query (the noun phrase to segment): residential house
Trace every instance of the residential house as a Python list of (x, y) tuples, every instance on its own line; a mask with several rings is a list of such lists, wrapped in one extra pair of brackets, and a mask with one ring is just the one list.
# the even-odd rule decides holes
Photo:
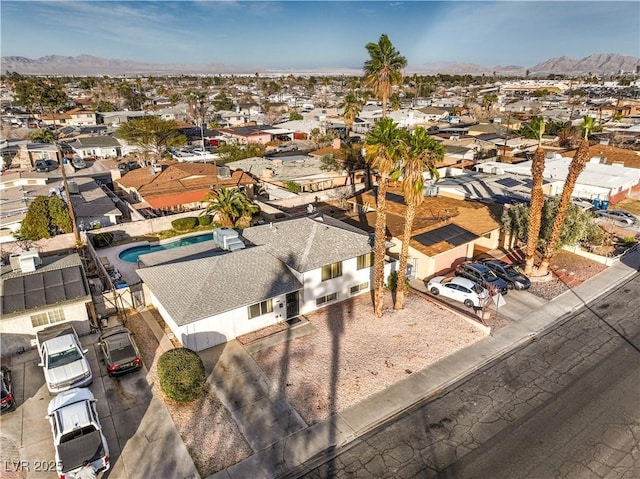
[(122, 156), (123, 146), (115, 137), (109, 136), (91, 136), (89, 137), (81, 137), (67, 143), (72, 149), (82, 158), (118, 158)]
[(169, 165), (158, 165), (132, 170), (120, 178), (114, 180), (114, 185), (136, 209), (145, 208), (151, 208), (160, 212), (173, 213), (200, 209), (209, 192), (213, 189), (238, 187), (245, 189), (248, 195), (252, 197), (255, 180), (248, 174), (238, 170), (231, 172), (228, 167), (199, 163), (180, 163)]
[(83, 126), (92, 126), (97, 124), (97, 116), (94, 111), (86, 110), (80, 108), (76, 108), (63, 113), (47, 113), (38, 115), (39, 120), (45, 125), (66, 126), (70, 125)]
[(272, 140), (272, 134), (265, 130), (273, 129), (273, 127), (268, 125), (253, 125), (251, 126), (246, 126), (234, 128), (219, 128), (218, 130), (219, 134), (225, 136), (233, 138), (240, 144), (258, 143), (265, 144)]
[[(367, 234), (332, 218), (306, 217), (243, 229), (243, 237), (246, 247), (231, 252), (221, 252), (219, 248), (204, 252), (201, 246), (193, 245), (199, 252), (195, 254), (187, 252), (189, 260), (183, 261), (173, 258), (164, 263), (137, 270), (154, 306), (158, 309), (164, 320), (184, 346), (199, 351), (225, 342), (237, 337), (370, 291), (372, 276), (372, 248)], [(220, 237), (234, 235), (234, 230), (220, 229), (213, 232)], [(391, 271), (393, 263), (388, 262), (387, 272)], [(175, 281), (166, 281), (169, 276)]]
[(79, 255), (75, 253), (67, 256), (40, 258), (37, 252), (28, 251), (19, 255), (15, 255), (10, 258), (10, 264), (2, 267), (0, 282), (2, 313), (0, 321), (0, 344), (3, 354), (9, 355), (31, 348), (36, 332), (52, 324), (65, 322), (72, 323), (79, 334), (87, 334), (91, 331), (90, 312), (92, 297)]
[(37, 196), (48, 196), (52, 187), (51, 180), (47, 174), (21, 170), (11, 171), (4, 172), (0, 178), (0, 204), (1, 208), (0, 219), (0, 243), (12, 242), (15, 241), (13, 233), (18, 231), (30, 204)]
[[(68, 180), (68, 188), (77, 224), (80, 230), (84, 230), (99, 227), (104, 227), (117, 224), (123, 216), (123, 212), (117, 207), (119, 202), (116, 198), (109, 195), (105, 192), (106, 188), (98, 185), (92, 178), (77, 176)], [(60, 194), (61, 189), (59, 186), (55, 191)], [(124, 205), (120, 206), (124, 211)]]
[[(409, 257), (407, 274), (409, 278), (425, 279), (449, 271), (458, 264), (475, 256), (480, 252), (498, 248), (500, 239), (500, 225), (495, 215), (487, 205), (439, 196), (427, 196), (417, 208), (409, 248)], [(387, 195), (387, 236), (390, 254), (399, 255), (404, 234), (406, 208), (401, 190), (398, 186), (391, 186)], [(373, 193), (369, 192), (353, 197), (348, 201), (356, 212), (349, 217), (349, 223), (372, 232), (375, 224), (375, 209), (376, 200)]]
[[(627, 167), (616, 164), (607, 164), (603, 158), (597, 156), (591, 158), (578, 178), (572, 196), (576, 198), (582, 198), (590, 200), (596, 198), (614, 203), (623, 199), (640, 190), (640, 169)], [(547, 152), (547, 156), (543, 178), (551, 184), (550, 195), (557, 196), (561, 194), (569, 169), (572, 159), (553, 152)], [(476, 165), (477, 170), (489, 173), (497, 172), (514, 174), (526, 177), (531, 177), (531, 160), (516, 164), (490, 162)]]

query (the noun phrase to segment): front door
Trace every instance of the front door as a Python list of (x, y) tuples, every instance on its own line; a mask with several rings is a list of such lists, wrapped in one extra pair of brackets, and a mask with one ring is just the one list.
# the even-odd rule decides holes
[(293, 292), (286, 295), (286, 318), (289, 319), (293, 318), (299, 315), (299, 309), (298, 292)]

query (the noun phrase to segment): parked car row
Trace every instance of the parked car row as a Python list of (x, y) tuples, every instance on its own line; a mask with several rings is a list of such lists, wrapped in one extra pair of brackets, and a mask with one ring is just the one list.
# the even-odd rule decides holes
[[(95, 477), (96, 473), (110, 468), (108, 445), (100, 424), (95, 404), (96, 400), (88, 386), (93, 382), (93, 375), (88, 361), (85, 355), (89, 351), (81, 346), (75, 328), (70, 324), (61, 324), (46, 328), (36, 334), (36, 340), (47, 387), (51, 394), (58, 394), (49, 402), (47, 413), (52, 432), (55, 451), (56, 468), (59, 476), (64, 478), (85, 477)], [(98, 338), (98, 344), (107, 373), (111, 377), (138, 370), (142, 367), (142, 359), (138, 348), (129, 330), (122, 327), (106, 329)], [(10, 371), (3, 367), (1, 372), (2, 386), (2, 411), (9, 411), (15, 408), (12, 392)], [(87, 470), (89, 475), (85, 476), (83, 470)]]
[(461, 302), (467, 307), (479, 309), (485, 306), (492, 300), (492, 296), (499, 294), (506, 295), (510, 289), (517, 290), (526, 290), (530, 288), (531, 284), (530, 280), (512, 265), (501, 260), (491, 258), (487, 258), (476, 262), (464, 262), (456, 268), (454, 276), (437, 276), (428, 281), (427, 286), (428, 291), (435, 296), (440, 295)]

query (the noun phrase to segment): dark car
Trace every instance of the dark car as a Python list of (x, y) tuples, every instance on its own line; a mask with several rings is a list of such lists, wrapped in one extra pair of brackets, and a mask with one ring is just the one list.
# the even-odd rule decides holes
[(15, 400), (13, 394), (13, 389), (11, 373), (10, 369), (4, 366), (0, 367), (0, 378), (1, 400), (0, 404), (2, 413), (12, 411), (15, 407)]
[(507, 294), (508, 290), (508, 285), (506, 281), (500, 278), (486, 265), (478, 263), (463, 263), (456, 268), (455, 274), (459, 276), (465, 277), (477, 283), (487, 289), (494, 294), (498, 293)]
[(99, 343), (107, 369), (109, 375), (114, 376), (137, 370), (142, 367), (142, 360), (138, 349), (129, 330), (125, 328), (118, 327), (107, 330), (99, 337)]
[(35, 167), (36, 171), (41, 172), (48, 172), (58, 168), (58, 163), (52, 160), (37, 160), (35, 164)]
[(481, 260), (481, 263), (487, 266), (499, 277), (507, 281), (509, 289), (526, 290), (530, 288), (531, 284), (530, 279), (521, 273), (512, 265), (501, 260), (491, 258)]
[(138, 162), (134, 161), (129, 161), (118, 164), (118, 167), (121, 172), (124, 173), (128, 172), (132, 170), (141, 168), (140, 164)]

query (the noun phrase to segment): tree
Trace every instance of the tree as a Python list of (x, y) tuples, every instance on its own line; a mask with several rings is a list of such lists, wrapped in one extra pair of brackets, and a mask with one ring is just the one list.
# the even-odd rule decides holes
[(251, 199), (247, 197), (246, 193), (238, 188), (223, 188), (219, 190), (213, 190), (208, 195), (208, 199), (203, 203), (206, 203), (205, 210), (201, 215), (210, 215), (217, 218), (222, 226), (231, 227), (237, 226), (241, 223), (248, 223), (251, 217), (259, 213), (260, 209)]
[(145, 154), (151, 153), (156, 156), (157, 160), (161, 159), (165, 151), (169, 147), (186, 145), (187, 140), (185, 136), (179, 132), (177, 124), (174, 120), (167, 120), (154, 116), (146, 116), (133, 119), (119, 126), (115, 135), (141, 147)]
[(265, 152), (265, 148), (262, 144), (256, 143), (251, 143), (244, 145), (227, 144), (222, 145), (217, 149), (222, 163), (225, 163), (253, 157), (263, 157)]
[(410, 132), (403, 129), (401, 135), (403, 143), (401, 148), (402, 162), (396, 174), (402, 179), (402, 188), (406, 209), (404, 228), (399, 265), (397, 288), (394, 309), (399, 310), (403, 308), (409, 245), (411, 238), (416, 209), (424, 200), (424, 179), (423, 172), (429, 171), (432, 178), (438, 179), (439, 174), (435, 165), (444, 159), (445, 147), (428, 134), (424, 128), (419, 127)]
[(227, 94), (223, 91), (214, 97), (213, 102), (213, 106), (216, 111), (227, 110), (232, 110), (234, 106), (233, 100), (229, 96), (228, 98)]
[(39, 129), (30, 134), (30, 139), (32, 142), (39, 143), (49, 143), (54, 144), (55, 138), (53, 132), (47, 129)]
[(383, 313), (384, 289), (384, 260), (386, 252), (386, 195), (389, 176), (397, 164), (401, 151), (401, 138), (397, 123), (389, 118), (382, 118), (366, 136), (366, 161), (377, 171), (378, 183), (376, 198), (376, 216), (374, 244), (374, 311), (377, 317), (382, 317)]
[(545, 131), (545, 121), (540, 117), (534, 117), (530, 122), (527, 129), (538, 139), (538, 146), (535, 152), (531, 167), (532, 177), (531, 206), (529, 216), (528, 230), (526, 252), (525, 275), (531, 274), (534, 265), (535, 255), (538, 245), (538, 241), (541, 223), (542, 208), (544, 203), (543, 182), (543, 177), (545, 165), (545, 153), (541, 146), (542, 137)]
[(357, 117), (360, 113), (362, 109), (362, 101), (356, 96), (354, 92), (350, 91), (347, 94), (342, 105), (344, 109), (343, 116), (346, 128), (346, 135), (348, 139), (349, 133)]
[(369, 42), (365, 47), (369, 54), (370, 58), (365, 61), (364, 67), (365, 85), (373, 89), (374, 93), (382, 102), (382, 112), (383, 118), (386, 117), (388, 100), (392, 93), (392, 86), (402, 84), (402, 70), (407, 64), (406, 58), (399, 53), (393, 45), (386, 34), (382, 34), (378, 43)]
[(57, 196), (54, 195), (49, 197), (45, 196), (38, 196), (30, 204), (16, 236), (21, 240), (37, 241), (37, 240), (50, 238), (61, 232), (67, 233), (72, 231), (71, 219), (65, 202)]
[(589, 148), (589, 141), (588, 137), (595, 124), (595, 120), (591, 117), (585, 116), (582, 123), (583, 139), (574, 156), (569, 167), (568, 175), (565, 181), (552, 228), (549, 241), (545, 248), (545, 250), (539, 270), (539, 274), (546, 275), (550, 261), (555, 253), (562, 228), (574, 188), (578, 178), (590, 157)]
[(289, 116), (289, 121), (302, 120), (303, 120), (303, 116), (300, 112), (296, 111), (292, 111)]

